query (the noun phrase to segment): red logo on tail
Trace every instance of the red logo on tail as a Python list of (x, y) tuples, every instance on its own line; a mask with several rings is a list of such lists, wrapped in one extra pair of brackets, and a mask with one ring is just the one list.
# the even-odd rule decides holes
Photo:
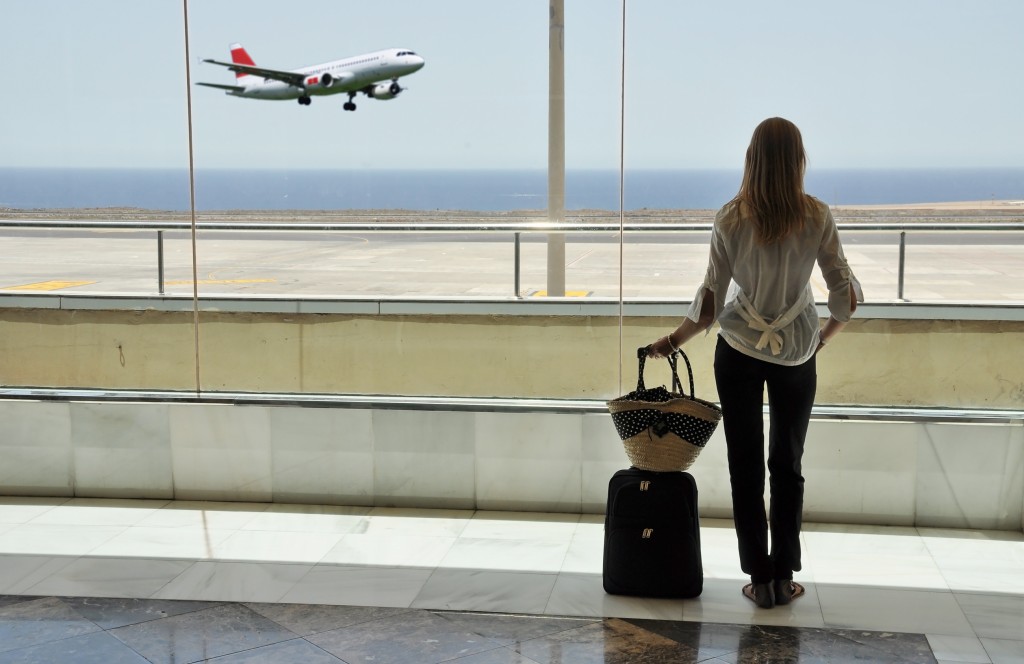
[[(255, 63), (244, 48), (240, 44), (236, 44), (231, 47), (231, 57), (233, 63), (251, 66), (255, 66)], [(240, 72), (236, 72), (236, 78), (241, 78), (250, 74)]]

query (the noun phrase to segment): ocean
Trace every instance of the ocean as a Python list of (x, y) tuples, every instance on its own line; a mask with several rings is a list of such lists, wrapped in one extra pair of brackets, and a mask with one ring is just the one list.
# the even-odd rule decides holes
[[(286, 210), (378, 209), (503, 211), (547, 209), (547, 176), (544, 170), (365, 170), (361, 171), (299, 170), (227, 170), (201, 169), (196, 171), (196, 209), (205, 211), (237, 209)], [(89, 208), (122, 207), (179, 211), (190, 209), (187, 170), (161, 169), (34, 169), (0, 168), (0, 208)], [(857, 205), (1024, 199), (1024, 168), (1005, 169), (889, 169), (809, 170), (806, 180), (806, 190), (832, 205)], [(625, 175), (624, 209), (715, 209), (734, 196), (742, 174), (737, 170), (628, 170)], [(566, 209), (619, 209), (619, 174), (612, 170), (571, 170), (566, 173)]]

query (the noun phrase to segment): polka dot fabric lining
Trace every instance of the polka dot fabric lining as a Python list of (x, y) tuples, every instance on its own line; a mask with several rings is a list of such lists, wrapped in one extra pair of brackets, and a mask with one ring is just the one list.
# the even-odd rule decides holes
[[(639, 349), (640, 373), (637, 390), (607, 403), (614, 424), (633, 466), (644, 470), (661, 471), (688, 470), (714, 432), (721, 418), (721, 410), (717, 405), (681, 393), (671, 392), (664, 387), (645, 389), (643, 381), (643, 372), (646, 349)], [(680, 385), (675, 369), (675, 362), (671, 362), (675, 387)], [(683, 356), (690, 371), (689, 360)], [(691, 393), (693, 387), (691, 371)]]

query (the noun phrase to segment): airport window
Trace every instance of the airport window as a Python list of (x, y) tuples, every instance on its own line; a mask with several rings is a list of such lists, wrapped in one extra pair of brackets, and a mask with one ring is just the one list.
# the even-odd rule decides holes
[[(21, 103), (5, 103), (0, 120), (5, 129), (0, 152), (0, 217), (6, 222), (58, 219), (78, 224), (117, 220), (127, 225), (185, 219), (189, 201), (187, 137), (182, 63), (184, 59), (180, 2), (157, 2), (137, 7), (111, 3), (60, 2), (3, 6), (6, 52), (33, 66), (12, 66), (8, 80), (17, 89), (34, 91)], [(73, 295), (99, 293), (156, 294), (156, 232), (62, 228), (18, 230), (0, 226), (0, 251), (5, 256), (0, 273), (0, 293), (13, 294)], [(106, 336), (101, 318), (88, 317), (66, 327), (75, 342), (60, 343), (45, 354), (55, 373), (45, 373), (49, 385), (89, 384), (90, 375), (81, 375), (83, 348), (115, 348), (119, 343), (126, 352), (122, 386), (136, 388), (163, 386), (189, 374), (195, 353), (186, 337), (167, 333), (140, 313), (139, 324), (115, 341)], [(163, 377), (144, 376), (131, 370), (131, 362), (141, 360), (147, 347), (160, 348), (172, 368)], [(164, 246), (168, 268), (176, 271), (190, 263), (188, 242), (169, 235)], [(52, 311), (31, 308), (19, 311), (39, 325), (62, 329)], [(34, 85), (32, 73), (41, 70), (59, 73), (63, 83), (55, 87)], [(22, 380), (6, 361), (0, 384), (21, 384)], [(32, 345), (32, 334), (12, 348), (19, 358), (30, 352), (20, 344)], [(118, 74), (97, 86), (96, 69)], [(11, 320), (5, 315), (0, 321), (6, 331)]]
[[(808, 190), (834, 207), (839, 223), (1020, 223), (1024, 210), (1003, 202), (1024, 201), (1024, 144), (1014, 66), (1024, 55), (1017, 33), (1024, 10), (1015, 0), (995, 0), (967, 10), (957, 1), (913, 8), (877, 1), (771, 8), (750, 0), (736, 7), (651, 0), (625, 4), (620, 0), (564, 0), (564, 217), (567, 233), (466, 230), (467, 225), (549, 221), (549, 9), (542, 3), (389, 0), (342, 9), (325, 0), (295, 0), (294, 10), (273, 18), (240, 10), (242, 2), (189, 3), (188, 59), (181, 0), (160, 0), (126, 10), (115, 0), (57, 0), (44, 7), (22, 2), (4, 12), (21, 36), (9, 43), (39, 70), (64, 72), (66, 88), (38, 91), (38, 104), (7, 104), (0, 117), (8, 131), (0, 158), (0, 212), (8, 221), (44, 215), (140, 224), (140, 229), (0, 231), (6, 257), (0, 292), (107, 294), (144, 298), (222, 297), (246, 302), (311, 301), (515, 302), (650, 300), (679, 303), (691, 297), (706, 268), (707, 232), (628, 230), (646, 223), (702, 224), (736, 192), (749, 133), (762, 118), (781, 114), (800, 125), (809, 153)], [(401, 375), (375, 373), (335, 344), (387, 344), (408, 359), (458, 355), (460, 344), (500, 351), (503, 345), (528, 346), (537, 366), (571, 334), (581, 358), (618, 356), (619, 331), (602, 326), (527, 325), (514, 316), (497, 315), (488, 321), (488, 339), (468, 338), (475, 318), (444, 313), (431, 317), (381, 317), (339, 314), (337, 326), (303, 328), (303, 346), (291, 343), (298, 327), (245, 325), (210, 309), (199, 314), (199, 361), (208, 387), (403, 393)], [(878, 302), (1019, 301), (1020, 234), (958, 235), (988, 254), (984, 264), (969, 258), (958, 240), (909, 232), (904, 276), (898, 232), (850, 235), (846, 251)], [(535, 396), (610, 396), (620, 387), (617, 377), (596, 388), (546, 375), (467, 382), (454, 391), (472, 396)], [(371, 53), (408, 44), (397, 56), (425, 59), (422, 70), (363, 83), (348, 91), (344, 68), (376, 71), (398, 63)], [(156, 325), (138, 327), (138, 343), (180, 351), (172, 385), (187, 384), (196, 355), (187, 335), (164, 339)], [(88, 87), (87, 61), (146, 85)], [(348, 22), (375, 27), (350, 33), (339, 53), (331, 19), (309, 26), (303, 17), (339, 14)], [(238, 39), (254, 62), (277, 76), (235, 74), (229, 44)], [(332, 85), (290, 89), (285, 73), (331, 71)], [(249, 228), (200, 230), (191, 243), (190, 160), (198, 222)], [(882, 212), (870, 206), (939, 202), (938, 212)], [(925, 243), (944, 262), (941, 269), (913, 263)], [(14, 88), (37, 90), (28, 73), (12, 72)], [(163, 387), (168, 381), (139, 374), (132, 387)], [(562, 293), (552, 275), (561, 243)], [(293, 353), (288, 361), (260, 351), (267, 346)], [(58, 34), (64, 46), (54, 49), (39, 34)], [(755, 49), (766, 29), (780, 37)], [(337, 361), (332, 377), (313, 366)], [(145, 65), (123, 55), (145, 50)], [(319, 376), (312, 384), (297, 378), (307, 370)], [(965, 201), (978, 203), (970, 214), (956, 207)], [(501, 24), (502, 35), (476, 27)], [(159, 236), (148, 224), (168, 223)]]

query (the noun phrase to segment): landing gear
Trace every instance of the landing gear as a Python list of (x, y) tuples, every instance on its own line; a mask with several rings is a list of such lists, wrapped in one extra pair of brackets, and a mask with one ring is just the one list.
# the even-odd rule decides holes
[(298, 98), (298, 102), (300, 105), (304, 105), (309, 106), (311, 103), (311, 99), (309, 96), (303, 95)]
[(355, 93), (349, 93), (349, 99), (343, 106), (344, 111), (356, 111), (356, 105), (353, 101), (354, 97), (355, 97)]

